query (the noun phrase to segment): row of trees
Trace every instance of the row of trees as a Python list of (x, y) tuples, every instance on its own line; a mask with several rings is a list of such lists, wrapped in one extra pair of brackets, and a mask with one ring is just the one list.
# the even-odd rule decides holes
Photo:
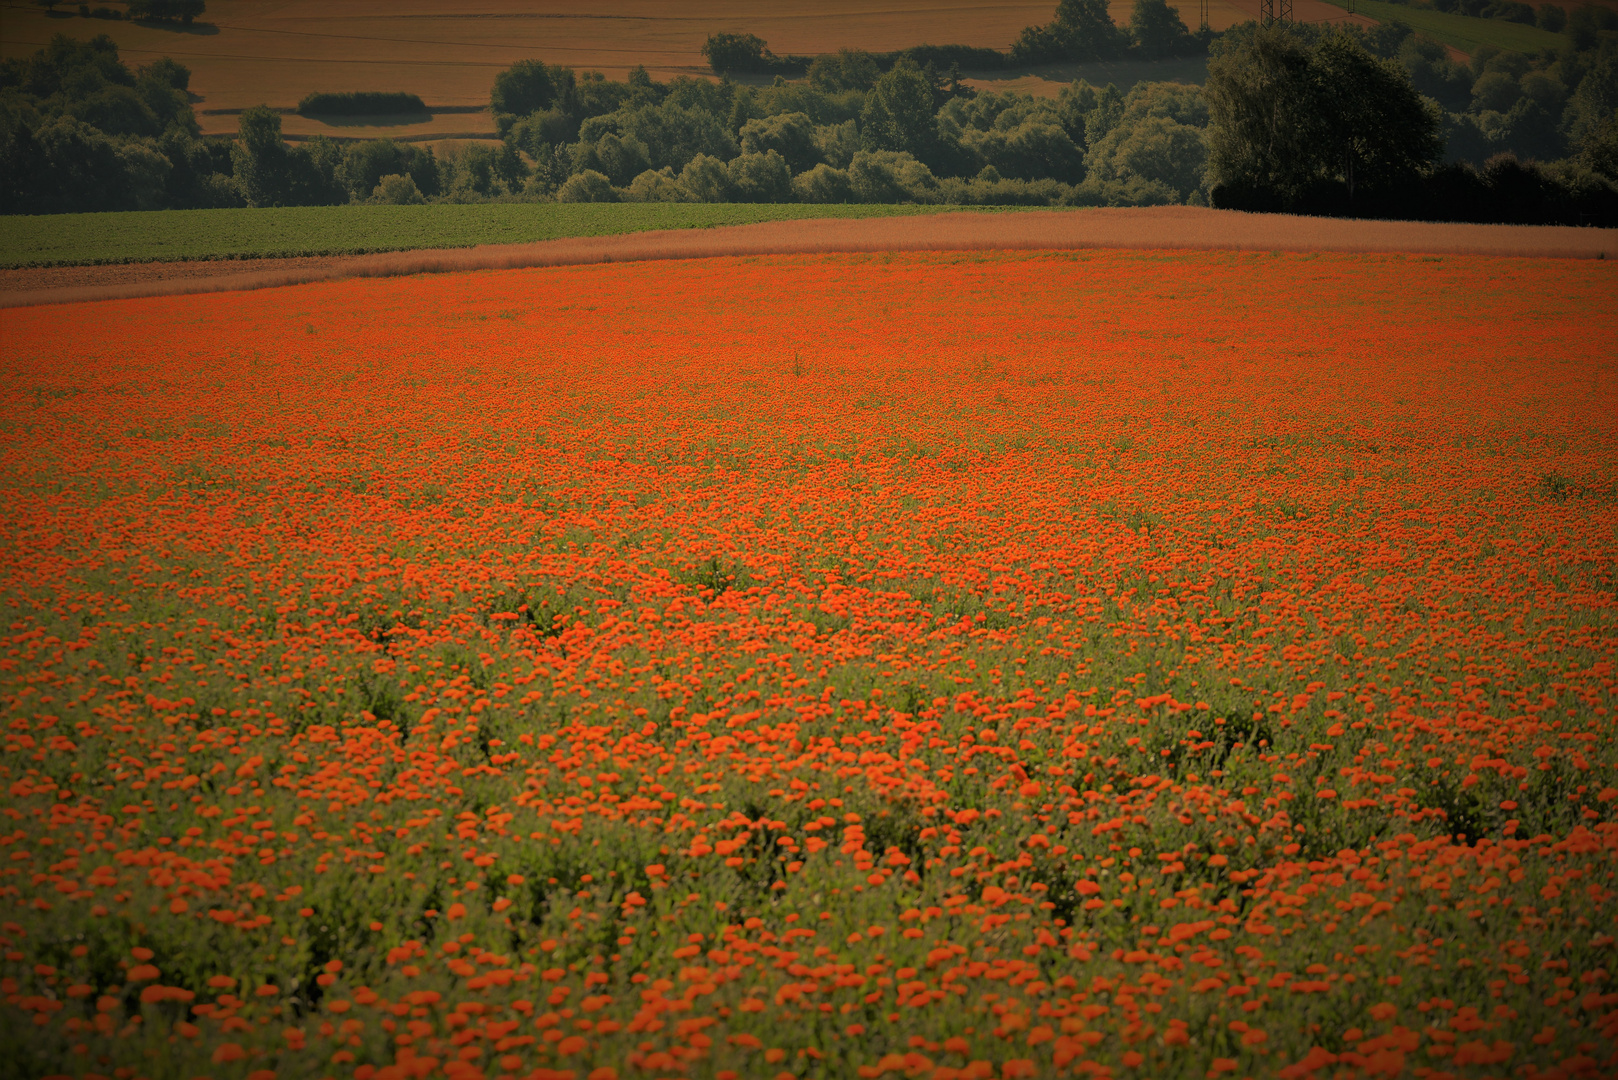
[(1043, 203), (1178, 202), (1197, 197), (1206, 155), (1201, 132), (1208, 120), (1196, 87), (1145, 83), (1129, 96), (1076, 83), (1055, 100), (1012, 94), (978, 93), (905, 59), (883, 72), (871, 55), (847, 50), (816, 63), (807, 81), (759, 88), (684, 78), (660, 85), (637, 71), (623, 84), (577, 78), (570, 70), (527, 61), (496, 77), (492, 103), (501, 131), (535, 168), (524, 189), (555, 191), (560, 198), (627, 198), (845, 201), (896, 197), (945, 202), (981, 201)]
[(1215, 35), (1201, 27), (1194, 33), (1190, 32), (1176, 10), (1163, 2), (1135, 2), (1129, 26), (1119, 28), (1110, 16), (1106, 0), (1059, 0), (1052, 23), (1025, 28), (1010, 50), (1010, 60), (1016, 65), (1107, 60), (1128, 57), (1151, 60), (1205, 54)]
[[(1111, 18), (1106, 0), (1059, 0), (1051, 23), (1026, 27), (1007, 54), (988, 49), (959, 46), (923, 46), (886, 54), (865, 54), (873, 61), (872, 78), (906, 59), (922, 67), (988, 70), (1059, 63), (1129, 58), (1151, 60), (1204, 54), (1215, 35), (1205, 29), (1190, 32), (1177, 11), (1164, 0), (1136, 0), (1128, 26), (1119, 28)], [(818, 66), (826, 65), (828, 57), (776, 56), (763, 38), (748, 33), (720, 32), (709, 36), (702, 51), (716, 75), (745, 73), (804, 75), (816, 82)]]

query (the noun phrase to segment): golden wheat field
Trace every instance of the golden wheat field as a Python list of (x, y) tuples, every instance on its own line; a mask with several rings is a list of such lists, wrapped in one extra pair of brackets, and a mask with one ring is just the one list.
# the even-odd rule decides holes
[[(133, 64), (169, 55), (191, 67), (200, 121), (209, 133), (235, 130), (234, 111), (262, 103), (288, 108), (311, 91), (396, 90), (416, 93), (431, 107), (485, 106), (494, 74), (519, 59), (535, 58), (619, 77), (643, 64), (655, 78), (710, 74), (700, 50), (710, 32), (745, 31), (765, 38), (774, 52), (812, 55), (850, 46), (880, 52), (925, 43), (1007, 48), (1025, 26), (1051, 20), (1054, 0), (896, 0), (878, 5), (828, 5), (807, 0), (761, 5), (722, 0), (684, 6), (641, 0), (589, 7), (560, 0), (483, 0), (472, 6), (445, 5), (441, 0), (328, 4), (308, 0), (213, 0), (202, 20), (190, 29), (48, 14), (30, 5), (9, 6), (0, 20), (0, 56), (27, 56), (59, 32), (82, 38), (108, 33)], [(284, 119), (288, 135), (435, 136), (493, 132), (488, 115), (444, 113), (423, 124), (329, 124), (290, 115)], [(980, 85), (1053, 95), (1074, 73), (1056, 70), (974, 80)], [(1258, 16), (1259, 0), (1210, 0), (1210, 23), (1217, 30)], [(1319, 0), (1296, 0), (1297, 17), (1308, 22), (1347, 18), (1343, 10)], [(1112, 65), (1091, 76), (1127, 82), (1143, 77), (1128, 65)], [(1120, 24), (1129, 20), (1130, 0), (1112, 0), (1111, 13)], [(1190, 1), (1179, 5), (1187, 25), (1198, 25), (1199, 6)]]

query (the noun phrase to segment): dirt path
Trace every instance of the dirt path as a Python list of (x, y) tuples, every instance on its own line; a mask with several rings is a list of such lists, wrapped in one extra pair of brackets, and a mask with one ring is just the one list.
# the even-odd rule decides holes
[(149, 263), (0, 271), (0, 307), (273, 287), (346, 276), (383, 276), (658, 259), (682, 259), (734, 255), (921, 250), (1071, 249), (1086, 247), (1370, 252), (1618, 259), (1618, 230), (1561, 227), (1383, 222), (1250, 214), (1189, 207), (1164, 207), (993, 214), (962, 212), (927, 217), (805, 220), (702, 229), (672, 230), (457, 249), (429, 249), (361, 256)]

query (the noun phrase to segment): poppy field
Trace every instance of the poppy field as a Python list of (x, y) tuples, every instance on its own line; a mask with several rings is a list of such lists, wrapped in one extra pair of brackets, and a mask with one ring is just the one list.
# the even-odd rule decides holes
[(1618, 701), (1618, 273), (1599, 260), (1092, 250), (720, 258), (385, 279), (0, 311), (0, 722), (0, 1052), (18, 1077), (250, 1080), (1166, 1077), (1593, 1077), (1618, 1073), (1618, 773), (1612, 710)]

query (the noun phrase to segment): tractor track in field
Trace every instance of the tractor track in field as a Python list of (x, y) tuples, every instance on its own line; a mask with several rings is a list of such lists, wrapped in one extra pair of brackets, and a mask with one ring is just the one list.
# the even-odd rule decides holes
[(921, 217), (801, 220), (549, 240), (532, 243), (293, 258), (196, 260), (0, 270), (0, 307), (277, 287), (342, 277), (387, 276), (631, 261), (787, 254), (970, 250), (1064, 250), (1100, 248), (1298, 251), (1618, 259), (1618, 229), (1374, 221), (1243, 213), (1192, 207), (1159, 207), (1014, 213), (960, 212)]

